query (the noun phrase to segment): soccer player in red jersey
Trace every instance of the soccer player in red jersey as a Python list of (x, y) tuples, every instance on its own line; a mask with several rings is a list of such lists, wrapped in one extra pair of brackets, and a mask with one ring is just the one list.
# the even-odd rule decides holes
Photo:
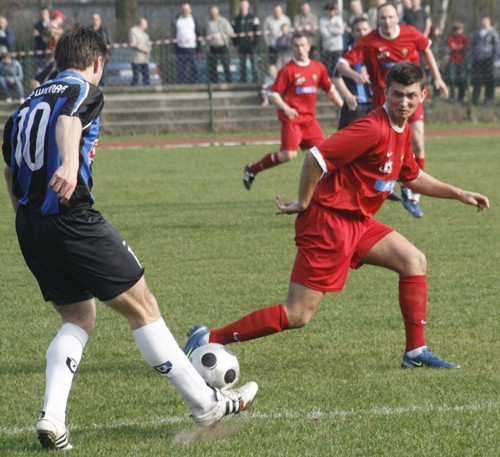
[(392, 67), (387, 74), (384, 105), (348, 125), (308, 152), (301, 173), (297, 200), (285, 204), (279, 196), (277, 202), (278, 214), (298, 214), (295, 225), (295, 239), (298, 250), (291, 275), (287, 297), (282, 304), (259, 309), (224, 327), (210, 331), (205, 325), (192, 328), (184, 351), (188, 353), (198, 346), (212, 342), (227, 344), (237, 341), (245, 341), (304, 326), (308, 324), (326, 292), (342, 291), (350, 267), (356, 269), (365, 264), (389, 269), (399, 274), (399, 302), (405, 326), (406, 344), (401, 366), (407, 368), (433, 367), (442, 368), (459, 368), (459, 365), (445, 361), (427, 348), (424, 333), (427, 305), (426, 256), (403, 236), (373, 217), (385, 200), (398, 179), (412, 190), (431, 197), (454, 199), (466, 204), (476, 206), (478, 211), (489, 207), (488, 198), (480, 194), (463, 190), (435, 179), (420, 169), (415, 160), (412, 148), (411, 131), (407, 122), (425, 96), (425, 74), (418, 65), (408, 62), (400, 62)]
[[(433, 78), (434, 85), (441, 95), (447, 97), (448, 90), (446, 85), (443, 81), (430, 46), (432, 42), (420, 32), (412, 26), (400, 25), (396, 7), (389, 3), (378, 7), (378, 20), (379, 28), (360, 39), (356, 45), (342, 57), (336, 67), (340, 74), (351, 78), (360, 83), (370, 82), (373, 90), (372, 102), (374, 107), (381, 106), (384, 102), (385, 75), (396, 62), (407, 61), (419, 64), (419, 52), (421, 52)], [(409, 120), (413, 134), (413, 148), (418, 165), (423, 170), (425, 166), (424, 131), (424, 117), (423, 104), (420, 104), (414, 114)], [(411, 193), (408, 188), (402, 188), (403, 206), (415, 217), (423, 217), (423, 213), (419, 205), (419, 193)], [(352, 68), (357, 62), (363, 62), (367, 69), (367, 74), (356, 73)]]
[(323, 64), (309, 58), (310, 44), (306, 35), (300, 32), (293, 35), (292, 42), (293, 60), (283, 67), (278, 74), (276, 80), (270, 90), (269, 98), (274, 102), (278, 109), (278, 117), (281, 123), (281, 144), (280, 151), (267, 154), (259, 161), (244, 167), (243, 183), (246, 189), (250, 190), (257, 173), (280, 164), (294, 159), (297, 155), (297, 150), (299, 146), (303, 149), (307, 149), (320, 143), (325, 139), (322, 129), (316, 119), (315, 107), (318, 87), (324, 91), (335, 106), (342, 107), (343, 102), (331, 81)]

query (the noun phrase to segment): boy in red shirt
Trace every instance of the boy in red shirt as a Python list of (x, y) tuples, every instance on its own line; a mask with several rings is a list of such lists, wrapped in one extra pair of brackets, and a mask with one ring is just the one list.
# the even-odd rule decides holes
[(310, 44), (307, 36), (301, 32), (293, 34), (292, 43), (293, 59), (280, 70), (274, 83), (269, 92), (269, 97), (278, 108), (278, 117), (281, 123), (281, 142), (280, 151), (267, 154), (259, 161), (244, 167), (243, 183), (246, 189), (250, 190), (257, 173), (267, 169), (294, 159), (297, 155), (298, 148), (307, 149), (320, 143), (325, 138), (321, 127), (317, 121), (315, 109), (318, 87), (322, 89), (335, 106), (342, 107), (343, 101), (333, 85), (323, 64), (309, 58)]
[(447, 40), (447, 44), (450, 50), (449, 63), (450, 98), (455, 99), (455, 84), (458, 89), (458, 101), (462, 103), (465, 95), (465, 55), (467, 50), (470, 50), (470, 44), (464, 32), (464, 24), (458, 21), (453, 24), (453, 30)]
[(428, 349), (424, 337), (427, 305), (426, 256), (404, 237), (373, 217), (388, 196), (396, 181), (400, 180), (412, 190), (433, 197), (452, 199), (477, 207), (478, 211), (490, 207), (487, 197), (460, 189), (440, 181), (423, 172), (418, 166), (413, 155), (411, 130), (407, 122), (426, 95), (424, 71), (417, 65), (405, 61), (394, 65), (386, 75), (385, 104), (340, 130), (307, 153), (300, 177), (298, 199), (285, 204), (279, 196), (277, 202), (278, 214), (297, 214), (295, 239), (298, 250), (291, 275), (288, 293), (284, 303), (255, 311), (224, 327), (211, 331), (205, 326), (193, 327), (183, 351), (188, 353), (200, 345), (212, 342), (227, 344), (237, 341), (246, 341), (308, 324), (326, 292), (342, 291), (350, 267), (356, 269), (365, 264), (387, 268), (399, 274), (399, 302), (405, 325), (406, 345), (401, 364), (404, 368), (434, 367), (439, 368), (459, 368), (458, 364), (447, 362)]

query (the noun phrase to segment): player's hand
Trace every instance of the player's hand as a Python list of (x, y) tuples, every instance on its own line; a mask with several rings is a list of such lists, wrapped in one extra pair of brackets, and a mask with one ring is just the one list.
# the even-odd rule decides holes
[(448, 98), (448, 89), (446, 85), (442, 79), (438, 79), (434, 81), (434, 85), (435, 87), (439, 92), (439, 96), (443, 98)]
[(276, 198), (277, 206), (277, 210), (276, 215), (292, 214), (296, 214), (304, 210), (304, 208), (301, 208), (299, 204), (298, 200), (292, 201), (293, 202), (284, 203), (280, 195), (279, 197), (279, 194)]
[(67, 204), (69, 201), (76, 187), (77, 181), (77, 167), (72, 166), (63, 164), (56, 170), (52, 178), (49, 183), (49, 188), (58, 194), (59, 199), (62, 204)]
[(284, 109), (284, 111), (286, 116), (291, 120), (292, 120), (298, 117), (299, 115), (299, 113), (294, 108), (290, 107)]
[(349, 95), (347, 97), (346, 95), (345, 101), (349, 110), (351, 111), (355, 111), (358, 106), (358, 98), (357, 96)]
[(477, 207), (477, 212), (479, 212), (490, 207), (489, 201), (487, 197), (477, 193), (465, 191), (460, 196), (460, 202)]

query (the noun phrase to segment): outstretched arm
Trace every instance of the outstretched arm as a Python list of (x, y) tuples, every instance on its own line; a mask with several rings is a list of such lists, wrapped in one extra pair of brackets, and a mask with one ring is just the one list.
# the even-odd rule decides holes
[(336, 90), (335, 86), (332, 86), (332, 90), (330, 90), (327, 94), (328, 99), (338, 108), (342, 108), (344, 102), (338, 90)]
[(441, 76), (440, 71), (432, 51), (429, 47), (423, 54), (426, 62), (433, 77), (434, 84), (435, 88), (439, 91), (440, 96), (447, 98), (448, 96), (448, 89)]
[(454, 199), (469, 205), (476, 206), (478, 212), (486, 208), (489, 208), (489, 201), (487, 197), (477, 193), (463, 190), (438, 180), (425, 172), (422, 172), (420, 176), (412, 181), (403, 184), (408, 187), (413, 191), (427, 196), (439, 198)]
[(277, 196), (277, 214), (295, 214), (304, 211), (309, 205), (317, 184), (321, 178), (323, 170), (314, 156), (309, 151), (305, 157), (300, 177), (298, 199), (287, 203), (283, 202), (280, 196)]

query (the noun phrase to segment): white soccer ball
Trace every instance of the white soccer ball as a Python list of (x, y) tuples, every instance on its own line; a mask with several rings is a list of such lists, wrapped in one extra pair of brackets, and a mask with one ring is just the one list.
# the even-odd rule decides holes
[(238, 360), (234, 353), (222, 344), (212, 343), (196, 348), (191, 354), (189, 359), (195, 368), (205, 381), (211, 386), (222, 390), (231, 388), (238, 381), (240, 373), (240, 369)]

